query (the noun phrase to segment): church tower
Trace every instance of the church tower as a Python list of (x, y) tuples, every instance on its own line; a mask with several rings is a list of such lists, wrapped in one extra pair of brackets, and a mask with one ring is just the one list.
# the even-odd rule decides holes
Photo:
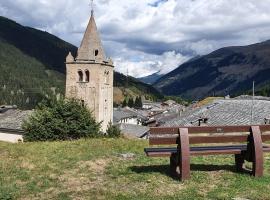
[(95, 22), (93, 10), (92, 10), (90, 19), (82, 41), (80, 46), (78, 50), (77, 56), (75, 59), (70, 52), (66, 59), (66, 98), (74, 98), (79, 100), (91, 111), (97, 122), (102, 122), (101, 129), (104, 133), (106, 130), (108, 125), (113, 119), (113, 76), (114, 68), (112, 60), (106, 58)]

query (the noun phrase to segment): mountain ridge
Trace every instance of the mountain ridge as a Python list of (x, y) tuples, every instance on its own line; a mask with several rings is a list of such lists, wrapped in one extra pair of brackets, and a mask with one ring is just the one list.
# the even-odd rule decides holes
[(225, 47), (217, 50), (207, 55), (199, 57), (199, 58), (181, 65), (177, 68), (159, 79), (154, 85), (154, 86), (166, 95), (177, 95), (185, 98), (200, 99), (208, 96), (217, 95), (223, 96), (226, 95), (234, 95), (249, 91), (252, 86), (252, 82), (255, 81), (258, 88), (257, 89), (267, 86), (268, 88), (269, 80), (266, 74), (270, 74), (270, 40), (267, 41), (246, 46), (239, 46)]
[(159, 72), (156, 72), (147, 76), (142, 77), (138, 78), (139, 80), (147, 84), (153, 85), (151, 84), (153, 84), (164, 75), (158, 73), (161, 71), (157, 71)]

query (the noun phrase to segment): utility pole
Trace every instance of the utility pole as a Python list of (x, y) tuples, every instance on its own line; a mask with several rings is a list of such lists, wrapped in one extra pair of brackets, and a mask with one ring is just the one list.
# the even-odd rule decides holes
[(255, 89), (255, 82), (253, 81), (252, 95), (252, 103), (251, 116), (251, 121), (250, 119), (251, 123), (252, 126), (253, 123), (253, 119), (254, 113), (253, 109), (254, 111), (254, 103)]

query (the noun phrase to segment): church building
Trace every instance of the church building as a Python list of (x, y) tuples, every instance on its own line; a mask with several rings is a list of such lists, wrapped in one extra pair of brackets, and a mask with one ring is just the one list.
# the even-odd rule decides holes
[(104, 133), (105, 132), (109, 123), (113, 121), (113, 78), (114, 68), (112, 60), (106, 58), (95, 22), (93, 9), (92, 11), (90, 19), (82, 41), (77, 53), (77, 57), (74, 58), (71, 53), (67, 56), (66, 61), (66, 98), (74, 98), (79, 100), (91, 111), (97, 122), (102, 122), (101, 129)]

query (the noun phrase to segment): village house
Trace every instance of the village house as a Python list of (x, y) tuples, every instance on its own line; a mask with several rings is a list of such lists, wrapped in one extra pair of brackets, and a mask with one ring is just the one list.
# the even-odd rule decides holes
[(138, 115), (138, 114), (130, 109), (126, 108), (114, 108), (113, 115), (113, 123), (116, 124), (129, 124), (138, 125), (142, 125), (142, 120)]
[(20, 110), (15, 106), (1, 106), (0, 109), (0, 141), (3, 141), (15, 143), (22, 141), (23, 141), (23, 135), (22, 124), (24, 120), (26, 120), (33, 111), (32, 110), (28, 110), (24, 111)]

